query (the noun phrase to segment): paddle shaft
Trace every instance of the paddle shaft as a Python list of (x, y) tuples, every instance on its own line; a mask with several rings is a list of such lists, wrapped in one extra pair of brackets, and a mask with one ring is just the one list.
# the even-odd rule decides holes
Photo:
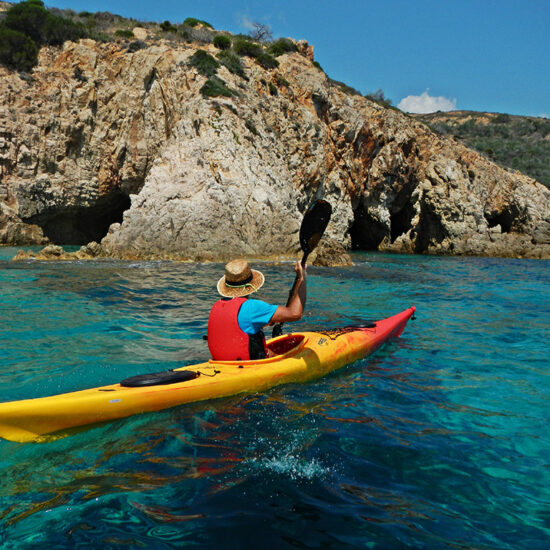
[[(294, 281), (289, 294), (286, 306), (289, 307), (292, 300), (297, 289), (299, 281), (299, 274), (296, 274)], [(272, 337), (282, 336), (283, 322), (274, 325), (272, 331)], [(305, 268), (307, 257), (309, 256), (309, 252), (304, 252), (301, 261), (302, 268)]]
[[(304, 270), (307, 258), (311, 252), (315, 249), (325, 230), (330, 220), (332, 209), (329, 203), (319, 198), (307, 211), (303, 218), (300, 230), (300, 243), (303, 253), (301, 261), (301, 265)], [(287, 302), (287, 307), (289, 307), (292, 300), (298, 287), (299, 279), (299, 274), (297, 273), (293, 284), (291, 288)], [(281, 336), (283, 323), (277, 323), (273, 328), (272, 337)]]
[[(290, 290), (286, 306), (290, 306), (290, 304), (298, 286), (299, 276), (300, 275), (296, 274), (295, 279), (293, 285)], [(309, 252), (304, 252), (300, 263), (301, 263), (302, 268), (305, 268), (307, 257), (309, 256)], [(282, 322), (281, 325), (282, 327)]]

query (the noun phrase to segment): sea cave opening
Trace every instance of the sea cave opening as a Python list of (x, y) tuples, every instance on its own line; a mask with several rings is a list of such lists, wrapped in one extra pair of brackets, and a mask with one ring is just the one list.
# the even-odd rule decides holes
[(126, 194), (120, 193), (104, 199), (93, 206), (75, 208), (58, 212), (39, 215), (24, 221), (35, 224), (41, 227), (45, 236), (54, 244), (65, 245), (83, 245), (93, 241), (99, 242), (106, 235), (111, 224), (122, 222), (123, 214), (131, 205), (130, 197)]
[(390, 209), (390, 221), (389, 226), (385, 223), (383, 223), (376, 217), (361, 203), (354, 211), (354, 219), (349, 231), (352, 243), (352, 249), (369, 251), (378, 250), (380, 245), (385, 238), (389, 238), (390, 242), (393, 243), (401, 236), (406, 234), (411, 231), (412, 221), (416, 213), (415, 208), (408, 195), (403, 195), (402, 200), (395, 200)]
[(493, 212), (490, 214), (485, 213), (485, 217), (489, 228), (493, 228), (499, 225), (501, 228), (502, 233), (508, 233), (511, 231), (514, 220), (514, 213), (508, 210), (504, 210), (501, 212)]
[(349, 234), (351, 238), (352, 249), (370, 251), (378, 250), (379, 245), (387, 235), (387, 228), (378, 220), (370, 214), (362, 203), (354, 211), (354, 220), (349, 230)]
[(407, 201), (402, 208), (391, 211), (390, 214), (391, 243), (394, 243), (397, 238), (407, 233), (411, 228), (413, 218), (415, 214), (415, 210), (413, 204), (409, 201)]

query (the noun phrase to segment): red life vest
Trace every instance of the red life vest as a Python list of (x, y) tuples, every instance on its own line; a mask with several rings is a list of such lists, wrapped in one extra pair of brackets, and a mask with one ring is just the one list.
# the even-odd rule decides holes
[(221, 299), (215, 303), (211, 310), (208, 323), (208, 344), (211, 355), (214, 360), (227, 361), (241, 361), (253, 359), (261, 359), (267, 357), (267, 349), (263, 330), (255, 335), (249, 335), (240, 328), (238, 322), (238, 314), (242, 305), (247, 299), (240, 297), (227, 300)]

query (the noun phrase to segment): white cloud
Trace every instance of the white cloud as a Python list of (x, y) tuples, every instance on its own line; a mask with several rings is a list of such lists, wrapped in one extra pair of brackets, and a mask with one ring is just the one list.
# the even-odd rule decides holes
[(424, 114), (439, 111), (451, 111), (456, 110), (456, 99), (449, 99), (442, 96), (437, 97), (433, 97), (428, 94), (428, 89), (419, 96), (410, 95), (402, 99), (397, 106), (401, 110), (407, 112)]
[(254, 21), (251, 20), (247, 14), (240, 14), (238, 17), (238, 22), (241, 27), (243, 27), (248, 30), (252, 30), (255, 28), (254, 25)]

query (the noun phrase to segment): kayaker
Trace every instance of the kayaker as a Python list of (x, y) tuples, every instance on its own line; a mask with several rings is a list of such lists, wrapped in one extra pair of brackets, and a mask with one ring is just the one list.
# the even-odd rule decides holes
[(211, 310), (208, 323), (208, 346), (213, 359), (218, 360), (237, 360), (260, 359), (269, 356), (263, 328), (268, 325), (296, 321), (301, 319), (306, 303), (306, 270), (299, 261), (295, 266), (298, 281), (296, 290), (288, 306), (273, 305), (260, 300), (246, 298), (251, 294), (258, 291), (264, 285), (265, 277), (261, 272), (250, 268), (248, 262), (243, 259), (235, 259), (225, 265), (225, 275), (217, 282), (217, 289), (222, 298), (214, 304)]

